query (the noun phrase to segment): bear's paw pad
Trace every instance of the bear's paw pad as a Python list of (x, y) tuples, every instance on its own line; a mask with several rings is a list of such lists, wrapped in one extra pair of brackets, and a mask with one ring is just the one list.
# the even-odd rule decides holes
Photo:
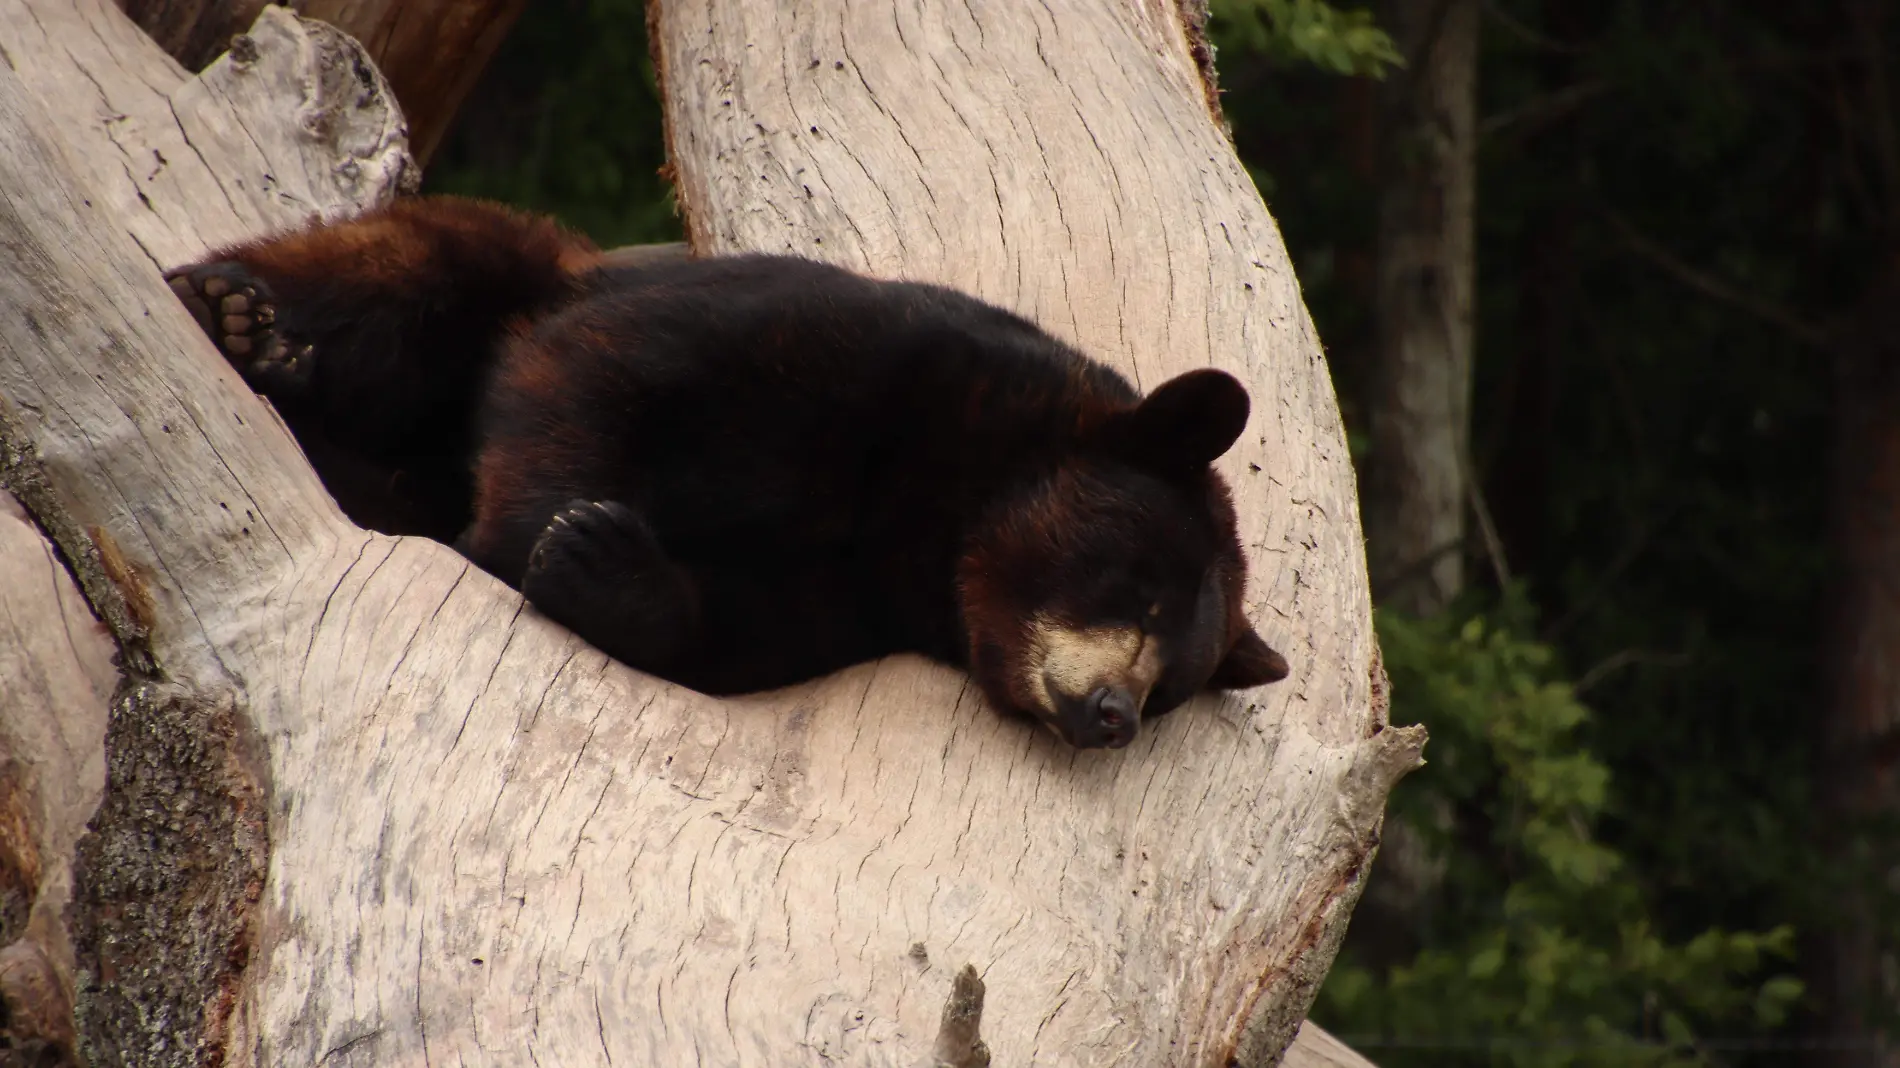
[(268, 285), (237, 261), (222, 261), (179, 269), (167, 274), (168, 285), (229, 362), (240, 371), (253, 388), (268, 395), (299, 389), (308, 383), (314, 364), (314, 348), (286, 335), (277, 325), (277, 300)]

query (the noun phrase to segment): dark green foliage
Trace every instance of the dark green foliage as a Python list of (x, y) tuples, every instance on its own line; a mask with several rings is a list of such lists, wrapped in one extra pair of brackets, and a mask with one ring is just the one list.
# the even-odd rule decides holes
[[(1810, 1001), (1782, 1020), (1803, 962), (1776, 954), (1835, 921), (1841, 880), (1819, 850), (1814, 738), (1828, 691), (1822, 663), (1831, 367), (1818, 330), (1858, 300), (1891, 233), (1855, 190), (1867, 182), (1843, 148), (1840, 92), (1855, 92), (1841, 4), (1510, 1), (1487, 5), (1481, 80), (1478, 344), (1473, 445), (1512, 568), (1525, 585), (1513, 608), (1468, 642), (1450, 621), (1380, 620), (1395, 678), (1394, 721), (1425, 720), (1434, 732), (1425, 769), (1399, 785), (1393, 813), (1435, 839), (1446, 874), (1415, 945), (1374, 944), (1354, 930), (1318, 1015), (1346, 1034), (1386, 1034), (1395, 1045), (1373, 1051), (1381, 1064), (1641, 1064), (1615, 1043), (1696, 1033), (1698, 1055), (1714, 1064), (1790, 1064)], [(1228, 51), (1221, 57), (1226, 113), (1286, 235), (1353, 425), (1369, 341), (1376, 154), (1369, 83), (1326, 77)], [(1535, 852), (1527, 802), (1555, 782), (1582, 794), (1581, 766), (1603, 771), (1602, 797), (1581, 808), (1576, 860), (1613, 858), (1600, 887)], [(1542, 717), (1538, 743), (1582, 761), (1541, 788), (1547, 765), (1474, 728)], [(1573, 679), (1591, 713), (1569, 698), (1522, 687)], [(1532, 971), (1574, 952), (1550, 977)]]
[(658, 174), (665, 158), (655, 76), (646, 41), (644, 3), (639, 0), (542, 0), (529, 6), (462, 111), (426, 177), (425, 191), (486, 197), (546, 212), (591, 235), (602, 247), (678, 240), (681, 234), (669, 186)]
[(1696, 1040), (1775, 1028), (1785, 1021), (1802, 987), (1790, 973), (1794, 930), (1785, 924), (1765, 933), (1732, 932), (1716, 926), (1674, 936), (1654, 916), (1648, 874), (1597, 835), (1612, 798), (1611, 770), (1582, 742), (1595, 717), (1562, 676), (1553, 649), (1521, 634), (1529, 613), (1515, 600), (1489, 613), (1458, 609), (1424, 622), (1380, 614), (1379, 633), (1395, 695), (1395, 718), (1422, 722), (1432, 731), (1428, 764), (1397, 790), (1387, 811), (1441, 867), (1440, 881), (1415, 908), (1417, 951), (1389, 968), (1372, 967), (1347, 954), (1330, 975), (1314, 1013), (1391, 1068), (1407, 1064), (1662, 1065), (1700, 1063)]

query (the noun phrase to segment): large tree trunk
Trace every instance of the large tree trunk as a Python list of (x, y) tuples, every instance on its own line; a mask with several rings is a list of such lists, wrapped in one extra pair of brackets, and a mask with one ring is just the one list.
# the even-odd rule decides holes
[(1863, 163), (1879, 196), (1887, 259), (1860, 298), (1827, 336), (1834, 355), (1834, 440), (1830, 478), (1831, 538), (1835, 567), (1829, 652), (1831, 698), (1819, 723), (1818, 796), (1838, 902), (1833, 923), (1811, 935), (1806, 962), (1824, 1012), (1820, 1025), (1826, 1047), (1809, 1061), (1830, 1068), (1895, 1068), (1900, 1065), (1900, 1037), (1893, 1026), (1900, 995), (1900, 943), (1894, 938), (1890, 903), (1900, 865), (1891, 830), (1900, 816), (1900, 120), (1891, 67), (1892, 6), (1877, 0), (1849, 0), (1843, 6), (1841, 52), (1858, 60), (1843, 83), (1840, 118), (1847, 138), (1874, 147)]
[(408, 173), (379, 81), (355, 46), (272, 9), (231, 56), (189, 80), (102, 0), (0, 0), (0, 157), (0, 478), (52, 541), (121, 647), (104, 800), (78, 853), (73, 918), (79, 1039), (96, 1063), (359, 1064), (484, 1063), (971, 1064), (969, 979), (945, 1017), (955, 976), (974, 965), (993, 995), (979, 1030), (1001, 1064), (1271, 1064), (1292, 1038), (1356, 898), (1391, 783), (1417, 762), (1420, 732), (1387, 728), (1346, 451), (1317, 345), (1271, 220), (1211, 118), (1191, 47), (1172, 7), (854, 13), (824, 4), (662, 4), (654, 13), (681, 197), (698, 251), (789, 248), (889, 273), (945, 280), (1026, 312), (1150, 384), (1193, 365), (1227, 366), (1254, 389), (1254, 428), (1228, 460), (1255, 572), (1249, 612), (1295, 667), (1278, 688), (1191, 704), (1123, 751), (1079, 753), (984, 708), (957, 673), (902, 656), (770, 695), (720, 702), (665, 685), (606, 660), (439, 544), (367, 534), (343, 521), (269, 411), (213, 354), (157, 275), (213, 243), (387, 198)]
[(1476, 92), (1479, 0), (1390, 0), (1385, 23), (1409, 62), (1384, 87), (1383, 171), (1377, 255), (1375, 358), (1366, 400), (1371, 452), (1364, 500), (1370, 565), (1379, 604), (1419, 615), (1435, 613), (1462, 589), (1469, 463), (1468, 446), (1475, 274)]
[[(526, 5), (526, 0), (290, 0), (288, 5), (306, 17), (321, 19), (357, 38), (389, 80), (409, 125), (409, 147), (416, 160), (427, 163), (477, 79)], [(270, 0), (119, 0), (121, 6), (166, 52), (192, 72), (202, 70), (224, 52), (233, 36), (246, 30)]]
[(1900, 807), (1900, 640), (1900, 302), (1900, 260), (1875, 282), (1836, 342), (1832, 530), (1837, 569), (1831, 649), (1832, 701), (1821, 723), (1820, 800), (1839, 882), (1836, 922), (1817, 936), (1810, 971), (1825, 1012), (1821, 1027), (1831, 1047), (1810, 1060), (1832, 1068), (1872, 1068), (1900, 1063), (1886, 1020), (1890, 1018), (1897, 992), (1891, 977), (1893, 940), (1883, 937), (1874, 885), (1890, 884), (1900, 860), (1879, 829)]

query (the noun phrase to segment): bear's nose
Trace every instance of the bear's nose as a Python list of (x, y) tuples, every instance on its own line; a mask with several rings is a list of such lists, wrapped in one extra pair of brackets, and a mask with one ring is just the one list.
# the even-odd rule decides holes
[(1138, 709), (1132, 694), (1125, 688), (1118, 686), (1102, 686), (1092, 691), (1088, 704), (1091, 712), (1098, 724), (1111, 735), (1110, 746), (1125, 745), (1133, 736), (1138, 720)]

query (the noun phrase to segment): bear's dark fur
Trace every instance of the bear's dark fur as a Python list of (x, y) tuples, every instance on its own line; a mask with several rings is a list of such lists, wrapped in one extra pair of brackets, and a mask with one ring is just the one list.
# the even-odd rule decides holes
[(712, 694), (771, 688), (906, 649), (969, 668), (995, 706), (1034, 715), (1076, 746), (1127, 745), (1141, 717), (1168, 711), (1202, 688), (1246, 688), (1283, 677), (1287, 667), (1241, 616), (1245, 567), (1226, 485), (1208, 466), (1244, 429), (1249, 399), (1236, 380), (1212, 369), (1180, 375), (1144, 399), (1121, 377), (1018, 317), (944, 287), (870, 279), (801, 258), (752, 256), (632, 266), (616, 264), (550, 221), (479, 202), (414, 198), (357, 220), (225, 250), (208, 263), (172, 273), (172, 285), (227, 356), (279, 408), (347, 514), (366, 527), (451, 541), (476, 564), (521, 589), (534, 606), (622, 661)]

